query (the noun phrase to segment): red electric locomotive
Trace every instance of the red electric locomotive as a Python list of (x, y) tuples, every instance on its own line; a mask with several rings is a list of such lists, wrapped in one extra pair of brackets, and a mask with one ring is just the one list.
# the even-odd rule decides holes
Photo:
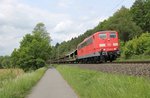
[(96, 33), (87, 38), (77, 46), (77, 61), (80, 62), (88, 63), (89, 62), (102, 62), (106, 61), (105, 62), (109, 61), (112, 62), (114, 60), (120, 55), (119, 50), (119, 43), (118, 32), (114, 31), (100, 31)]

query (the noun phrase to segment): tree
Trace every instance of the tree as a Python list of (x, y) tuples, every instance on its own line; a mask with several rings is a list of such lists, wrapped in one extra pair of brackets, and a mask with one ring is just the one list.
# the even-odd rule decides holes
[(142, 33), (142, 29), (138, 26), (136, 24), (133, 20), (132, 22), (132, 15), (131, 17), (130, 13), (129, 9), (128, 9), (124, 7), (121, 8), (121, 9), (117, 11), (114, 15), (107, 20), (106, 20), (99, 25), (101, 26), (97, 26), (101, 29), (99, 30), (114, 30), (119, 32), (119, 36), (121, 40), (125, 42), (129, 40), (130, 39), (135, 38), (133, 37), (138, 36)]
[(150, 32), (150, 27), (149, 29), (150, 25), (150, 0), (136, 0), (132, 7), (131, 8), (131, 12), (133, 19), (136, 23), (136, 24), (142, 28), (146, 33), (146, 31)]
[(0, 68), (10, 68), (12, 64), (11, 63), (10, 56), (0, 56)]
[(122, 56), (125, 58), (130, 58), (131, 56), (138, 55), (150, 55), (150, 34), (148, 33), (143, 33), (140, 37), (136, 37), (133, 39), (127, 42), (123, 48), (124, 48), (123, 51)]
[[(35, 36), (36, 37), (38, 38), (38, 34), (42, 39), (49, 41), (50, 44), (51, 40), (51, 39), (48, 32), (47, 31), (45, 25), (42, 23), (38, 23), (35, 27), (33, 31), (32, 32)], [(37, 38), (37, 40), (38, 40), (38, 39)]]
[(50, 44), (51, 40), (49, 35), (47, 31), (46, 30), (45, 25), (42, 23), (38, 23), (35, 27), (32, 33), (33, 34), (27, 34), (22, 38), (24, 39), (20, 42), (20, 46), (19, 49), (15, 49), (11, 55), (11, 59), (12, 59), (13, 66), (17, 66), (22, 68), (26, 71), (32, 69), (36, 69), (40, 67), (45, 66), (46, 61), (50, 59), (51, 53), (51, 46)]

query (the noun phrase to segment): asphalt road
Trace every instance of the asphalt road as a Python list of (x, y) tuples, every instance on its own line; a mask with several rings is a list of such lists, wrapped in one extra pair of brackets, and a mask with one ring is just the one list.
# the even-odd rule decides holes
[(56, 69), (52, 68), (50, 69), (48, 69), (42, 78), (37, 85), (33, 88), (31, 92), (26, 98), (78, 98), (78, 97), (74, 92), (72, 89), (62, 77)]

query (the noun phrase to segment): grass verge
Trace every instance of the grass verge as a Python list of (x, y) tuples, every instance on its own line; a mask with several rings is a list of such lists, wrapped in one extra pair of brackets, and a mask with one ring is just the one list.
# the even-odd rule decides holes
[(123, 62), (121, 61), (150, 61), (150, 56), (146, 55), (134, 55), (129, 58), (128, 59), (122, 58), (121, 57), (116, 60), (116, 61), (120, 62), (119, 61)]
[(0, 88), (4, 86), (3, 85), (4, 83), (12, 80), (13, 79), (14, 79), (20, 75), (24, 74), (24, 71), (21, 69), (0, 69)]
[(39, 69), (33, 72), (27, 73), (24, 74), (19, 76), (14, 79), (13, 79), (10, 81), (5, 81), (3, 85), (4, 86), (0, 88), (0, 98), (24, 98), (27, 94), (27, 93), (36, 83), (43, 75), (46, 69), (47, 68), (42, 68), (40, 69)]
[(63, 66), (58, 66), (57, 69), (62, 75), (63, 76), (65, 80), (69, 81), (68, 82), (79, 96), (81, 97), (79, 98), (150, 98), (150, 80), (145, 78), (139, 77), (128, 76), (120, 75), (109, 74), (95, 71), (83, 69), (77, 68), (79, 67)]

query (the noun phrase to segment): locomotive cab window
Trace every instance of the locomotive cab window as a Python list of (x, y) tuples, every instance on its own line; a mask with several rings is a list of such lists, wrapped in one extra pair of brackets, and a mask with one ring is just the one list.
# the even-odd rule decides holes
[(117, 33), (114, 32), (110, 33), (110, 38), (116, 38), (116, 34)]
[(91, 43), (93, 42), (92, 38), (90, 38), (86, 41), (87, 45), (93, 44)]
[(106, 38), (106, 34), (105, 33), (101, 33), (100, 35), (99, 33), (99, 37), (102, 39), (105, 39)]

